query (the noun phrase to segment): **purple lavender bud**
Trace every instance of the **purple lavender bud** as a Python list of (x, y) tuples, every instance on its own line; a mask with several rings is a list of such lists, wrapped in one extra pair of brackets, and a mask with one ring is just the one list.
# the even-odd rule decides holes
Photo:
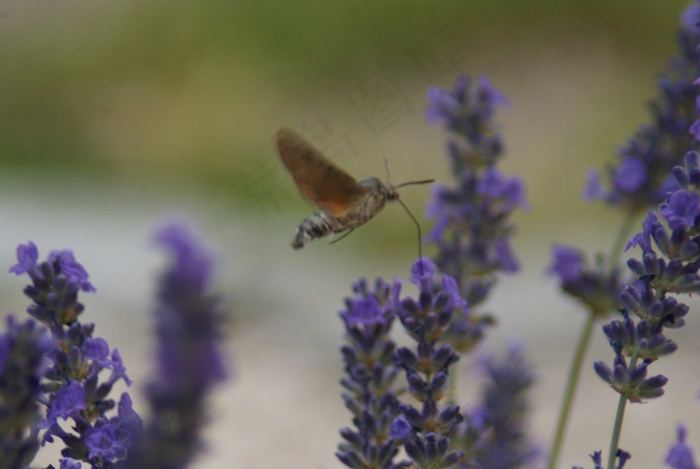
[(432, 358), (433, 365), (436, 370), (440, 370), (445, 369), (458, 361), (460, 357), (451, 346), (447, 345), (442, 345), (438, 350), (433, 353)]
[(446, 373), (442, 372), (438, 372), (434, 377), (431, 382), (429, 388), (429, 392), (436, 396), (441, 394), (446, 390), (448, 383), (448, 377)]
[(644, 399), (650, 399), (659, 397), (664, 394), (663, 386), (665, 386), (669, 379), (662, 375), (657, 375), (650, 378), (646, 379), (638, 386), (636, 394), (637, 400), (630, 398), (633, 402), (638, 402)]
[(428, 397), (428, 386), (426, 382), (416, 373), (407, 374), (408, 390), (417, 400), (421, 401), (425, 401)]
[(647, 374), (647, 364), (643, 363), (629, 370), (627, 378), (627, 382), (632, 386), (638, 386), (646, 378)]
[(408, 421), (412, 427), (416, 427), (421, 428), (425, 425), (425, 421), (423, 415), (416, 409), (403, 403), (400, 407), (403, 415)]
[(414, 370), (418, 370), (420, 366), (419, 360), (417, 355), (410, 349), (406, 347), (401, 347), (396, 350), (396, 354), (397, 358), (401, 361), (402, 366), (404, 366)]
[(612, 381), (612, 371), (610, 367), (604, 362), (599, 360), (594, 362), (594, 369), (597, 375), (604, 381), (611, 383)]
[(422, 440), (414, 435), (411, 435), (404, 443), (404, 448), (408, 456), (420, 466), (418, 467), (424, 467), (427, 462), (427, 456), (425, 446)]
[(364, 469), (365, 465), (364, 463), (356, 451), (352, 450), (346, 451), (339, 451), (335, 453), (337, 458), (344, 464), (352, 469)]

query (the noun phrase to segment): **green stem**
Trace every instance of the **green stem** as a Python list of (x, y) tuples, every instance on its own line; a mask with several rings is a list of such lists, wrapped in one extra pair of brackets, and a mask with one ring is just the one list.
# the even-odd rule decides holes
[[(607, 467), (609, 469), (614, 469), (615, 460), (619, 443), (626, 404), (627, 402), (627, 396), (622, 393), (620, 393), (613, 430), (610, 443)], [(630, 358), (630, 362), (628, 368), (631, 369), (636, 366), (637, 358), (636, 353)]]
[[(582, 330), (569, 372), (567, 383), (551, 449), (547, 469), (555, 469), (563, 442), (574, 396), (581, 372), (583, 360), (586, 352), (595, 320), (598, 315), (596, 311), (590, 310), (585, 324)], [(630, 211), (625, 218), (613, 243), (608, 260), (608, 272), (615, 268), (623, 250), (624, 245), (637, 219), (638, 212)], [(624, 404), (621, 412), (624, 412)]]
[(579, 340), (569, 372), (564, 397), (559, 415), (554, 438), (549, 458), (548, 469), (555, 469), (558, 458), (562, 445), (574, 396), (580, 376), (584, 356), (587, 349), (596, 316), (592, 310), (588, 315)]

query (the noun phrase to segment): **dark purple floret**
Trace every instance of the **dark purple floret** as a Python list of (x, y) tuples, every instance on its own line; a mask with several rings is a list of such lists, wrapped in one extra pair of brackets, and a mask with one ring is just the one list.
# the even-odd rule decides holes
[(19, 275), (29, 272), (37, 266), (38, 252), (36, 245), (31, 240), (25, 245), (19, 245), (16, 251), (18, 263), (10, 268), (10, 272)]
[(85, 443), (88, 448), (88, 457), (92, 459), (95, 458), (101, 458), (107, 460), (111, 460), (125, 456), (127, 448), (118, 436), (116, 427), (108, 422), (101, 425), (89, 428), (85, 433), (84, 438)]
[(659, 211), (666, 221), (672, 230), (681, 227), (695, 227), (696, 216), (700, 215), (700, 196), (695, 192), (691, 192), (684, 190), (680, 190), (668, 194), (665, 202), (660, 205)]
[(63, 250), (61, 251), (52, 251), (49, 255), (48, 262), (54, 265), (60, 266), (59, 272), (66, 276), (69, 284), (74, 285), (84, 292), (95, 292), (95, 288), (89, 281), (89, 275), (82, 265), (75, 260), (73, 252), (70, 250)]
[(54, 422), (60, 418), (64, 420), (73, 416), (74, 413), (85, 409), (84, 401), (85, 397), (85, 391), (79, 382), (74, 381), (69, 384), (59, 388), (55, 394), (55, 398), (49, 408), (47, 418), (50, 422)]

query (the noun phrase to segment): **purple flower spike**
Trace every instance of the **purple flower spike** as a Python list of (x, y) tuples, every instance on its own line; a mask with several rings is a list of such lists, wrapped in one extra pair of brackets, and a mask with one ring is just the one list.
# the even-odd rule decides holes
[[(510, 240), (514, 231), (508, 220), (514, 209), (527, 209), (525, 186), (519, 178), (505, 176), (494, 167), (503, 154), (504, 146), (494, 118), (496, 109), (508, 104), (503, 95), (494, 89), (484, 76), (475, 84), (468, 76), (459, 76), (452, 91), (431, 89), (428, 94), (429, 103), (426, 112), (429, 122), (442, 122), (451, 135), (446, 146), (455, 180), (454, 186), (435, 185), (425, 215), (435, 221), (428, 238), (438, 249), (434, 264), (444, 273), (455, 279), (465, 300), (473, 308), (486, 299), (498, 273), (510, 273), (519, 270), (519, 264), (510, 246)], [(490, 322), (485, 318), (483, 324)]]
[(134, 469), (157, 467), (186, 467), (201, 449), (200, 430), (206, 418), (205, 399), (214, 385), (222, 381), (226, 376), (220, 342), (223, 317), (218, 305), (218, 300), (207, 293), (214, 260), (199, 244), (186, 226), (172, 223), (158, 231), (155, 238), (160, 245), (168, 250), (171, 257), (170, 265), (161, 276), (158, 304), (155, 310), (156, 331), (158, 342), (156, 372), (146, 391), (152, 410), (152, 417), (137, 445), (130, 450), (125, 466)]

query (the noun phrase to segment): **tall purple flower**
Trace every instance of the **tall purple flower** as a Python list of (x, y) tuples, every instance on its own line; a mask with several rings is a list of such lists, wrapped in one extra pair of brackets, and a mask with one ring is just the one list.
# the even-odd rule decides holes
[(429, 104), (426, 113), (428, 122), (441, 122), (450, 133), (448, 152), (455, 181), (455, 185), (435, 185), (431, 200), (426, 207), (426, 216), (435, 220), (428, 239), (439, 248), (434, 260), (440, 270), (454, 278), (460, 287), (462, 295), (473, 309), (485, 299), (494, 283), (496, 272), (515, 272), (519, 267), (509, 243), (514, 230), (508, 220), (514, 209), (527, 207), (523, 182), (516, 177), (503, 175), (494, 166), (502, 156), (504, 145), (493, 118), (497, 107), (508, 104), (505, 99), (483, 76), (476, 85), (466, 76), (459, 76), (452, 92), (432, 87), (428, 92)]
[[(677, 300), (678, 295), (700, 292), (700, 238), (699, 234), (700, 218), (695, 215), (700, 211), (700, 200), (696, 183), (698, 156), (696, 152), (689, 152), (686, 157), (686, 168), (676, 167), (672, 170), (680, 189), (667, 195), (659, 210), (667, 225), (662, 224), (653, 210), (649, 213), (643, 224), (643, 229), (630, 240), (627, 247), (640, 246), (642, 257), (629, 259), (627, 265), (637, 278), (636, 283), (624, 286), (620, 296), (624, 321), (615, 320), (604, 326), (604, 331), (615, 354), (612, 366), (602, 361), (595, 361), (594, 366), (597, 375), (621, 395), (617, 415), (623, 415), (625, 402), (637, 402), (662, 396), (668, 379), (662, 375), (648, 376), (648, 368), (660, 358), (676, 351), (679, 346), (673, 341), (665, 336), (665, 330), (679, 328), (685, 324), (684, 318), (689, 310), (688, 306)], [(622, 419), (617, 418), (609, 452), (614, 452), (617, 447)]]
[(394, 361), (395, 344), (389, 335), (395, 317), (390, 297), (390, 286), (378, 277), (374, 283), (374, 288), (370, 290), (366, 280), (361, 279), (353, 285), (353, 296), (345, 299), (346, 308), (339, 313), (345, 327), (346, 343), (341, 349), (345, 372), (341, 384), (345, 390), (342, 396), (346, 406), (352, 412), (354, 428), (344, 428), (340, 430), (344, 441), (339, 444), (336, 456), (347, 466), (354, 469), (398, 469), (403, 465), (394, 461), (400, 445), (395, 439), (396, 428), (392, 424), (400, 412), (398, 399), (395, 393), (395, 381), (399, 370)]
[(213, 263), (212, 257), (204, 251), (185, 226), (174, 224), (162, 228), (156, 235), (157, 242), (171, 254), (171, 264), (160, 277), (160, 288), (155, 315), (158, 344), (156, 366), (152, 380), (145, 390), (151, 407), (151, 417), (142, 437), (132, 449), (123, 467), (132, 469), (157, 467), (171, 469), (186, 467), (201, 449), (200, 430), (206, 419), (205, 399), (214, 385), (222, 381), (226, 375), (220, 346), (223, 317), (218, 299), (208, 293)]
[(415, 347), (401, 347), (396, 350), (397, 363), (405, 372), (408, 392), (419, 402), (417, 407), (407, 404), (400, 405), (402, 415), (393, 425), (393, 434), (401, 436), (406, 453), (417, 468), (449, 467), (458, 463), (465, 457), (465, 452), (454, 448), (450, 439), (456, 427), (464, 419), (459, 406), (451, 404), (446, 400), (450, 373), (455, 371), (453, 365), (459, 360), (459, 356), (452, 346), (442, 341), (444, 334), (449, 331), (452, 320), (459, 320), (466, 307), (466, 302), (460, 296), (457, 284), (451, 277), (444, 275), (439, 281), (435, 278), (436, 266), (426, 258), (420, 258), (413, 263), (410, 280), (420, 289), (418, 298), (400, 298), (401, 282), (397, 279), (392, 287), (391, 295), (395, 312), (407, 334), (415, 341)]

